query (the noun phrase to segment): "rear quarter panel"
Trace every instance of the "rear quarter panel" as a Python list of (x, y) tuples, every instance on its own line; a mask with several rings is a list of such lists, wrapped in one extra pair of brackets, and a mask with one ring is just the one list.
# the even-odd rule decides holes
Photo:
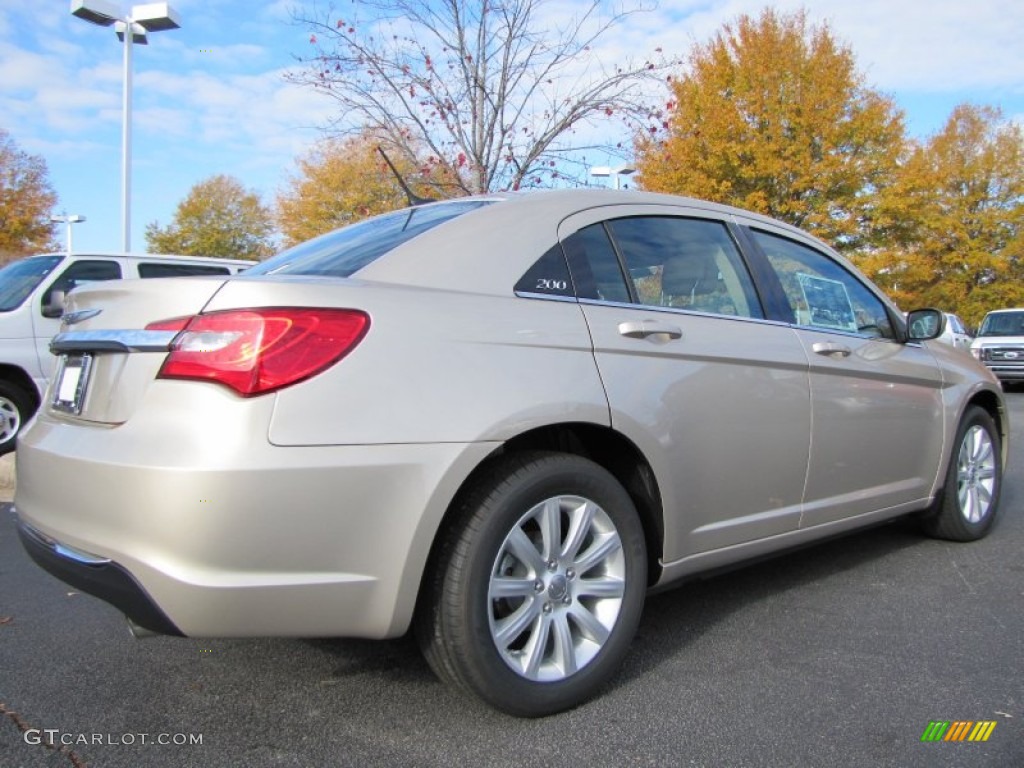
[(372, 325), (363, 341), (347, 356), (325, 372), (278, 393), (269, 432), (270, 442), (280, 446), (397, 443), (501, 441), (538, 426), (567, 421), (609, 424), (608, 405), (592, 354), (590, 335), (577, 303), (396, 286), (334, 278), (230, 280), (205, 310), (274, 305), (287, 306), (350, 307), (368, 312)]

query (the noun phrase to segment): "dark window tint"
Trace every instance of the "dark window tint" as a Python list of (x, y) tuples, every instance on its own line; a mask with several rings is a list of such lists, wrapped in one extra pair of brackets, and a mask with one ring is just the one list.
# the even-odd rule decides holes
[(515, 285), (515, 292), (542, 294), (547, 295), (574, 296), (573, 286), (561, 246), (557, 243), (542, 255)]
[(12, 311), (22, 304), (31, 293), (39, 284), (62, 260), (63, 256), (39, 256), (24, 259), (10, 263), (0, 269), (0, 312)]
[(211, 275), (226, 275), (231, 273), (227, 267), (220, 266), (162, 263), (139, 263), (138, 269), (141, 278), (179, 277), (184, 276)]
[(860, 279), (822, 252), (788, 239), (752, 229), (750, 233), (764, 252), (782, 284), (797, 324), (808, 327), (849, 332), (871, 337), (895, 338), (895, 334), (884, 304)]
[(82, 260), (72, 263), (47, 290), (42, 299), (42, 306), (47, 306), (50, 302), (53, 291), (64, 291), (66, 294), (78, 286), (93, 282), (120, 279), (122, 275), (120, 266), (116, 261), (94, 260)]
[(613, 240), (623, 257), (637, 300), (642, 304), (683, 309), (691, 311), (759, 318), (761, 313), (752, 282), (737, 248), (723, 223), (710, 220), (660, 216), (617, 219), (607, 222)]
[(565, 252), (576, 288), (578, 297), (617, 302), (630, 302), (631, 298), (617, 257), (603, 224), (599, 223), (584, 228), (574, 233), (564, 241)]
[(377, 216), (326, 234), (291, 248), (272, 258), (245, 271), (244, 275), (285, 274), (348, 277), (405, 242), (447, 221), (493, 202), (474, 200), (448, 202), (407, 209)]

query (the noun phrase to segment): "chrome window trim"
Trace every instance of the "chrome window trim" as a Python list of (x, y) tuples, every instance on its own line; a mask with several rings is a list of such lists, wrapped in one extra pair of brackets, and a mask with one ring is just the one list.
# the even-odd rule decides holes
[(554, 294), (549, 294), (521, 291), (514, 291), (514, 296), (521, 298), (545, 300), (574, 303), (580, 303), (580, 300), (573, 296)]
[(692, 310), (679, 307), (667, 307), (650, 304), (605, 301), (597, 299), (584, 298), (578, 300), (581, 305), (603, 306), (640, 311), (649, 311), (696, 317), (703, 317), (748, 322), (764, 323), (777, 326), (794, 327), (790, 323), (767, 318), (742, 315), (724, 314)]
[(582, 305), (607, 307), (640, 311), (648, 311), (687, 316), (702, 317), (735, 321), (758, 323), (780, 327), (787, 327), (800, 332), (810, 332), (847, 337), (864, 341), (875, 341), (909, 346), (924, 347), (920, 342), (902, 342), (896, 339), (879, 336), (871, 336), (843, 330), (819, 328), (767, 318), (696, 311), (682, 308), (623, 302), (606, 301), (595, 299), (543, 294), (515, 291), (515, 295), (520, 298), (575, 303)]

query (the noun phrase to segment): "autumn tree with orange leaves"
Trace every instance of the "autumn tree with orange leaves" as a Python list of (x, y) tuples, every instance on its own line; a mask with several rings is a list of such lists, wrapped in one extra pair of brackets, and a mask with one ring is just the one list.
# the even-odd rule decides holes
[(810, 26), (803, 11), (788, 15), (767, 9), (757, 18), (744, 15), (723, 27), (708, 43), (694, 47), (684, 74), (671, 80), (665, 110), (664, 129), (641, 136), (636, 146), (640, 185), (643, 189), (687, 195), (729, 204), (772, 216), (809, 230), (843, 250), (857, 249), (873, 242), (871, 208), (873, 192), (891, 183), (906, 141), (902, 114), (890, 99), (865, 86), (850, 48), (837, 41), (827, 26)]
[(48, 178), (48, 170), (44, 158), (21, 151), (7, 131), (0, 129), (0, 260), (56, 249), (54, 224), (49, 217), (57, 198)]
[[(368, 133), (346, 139), (331, 137), (320, 142), (307, 154), (297, 160), (297, 171), (288, 180), (286, 189), (278, 193), (276, 204), (277, 223), (287, 245), (292, 245), (373, 215), (408, 206), (409, 200), (392, 171), (379, 151), (381, 139)], [(415, 196), (428, 197), (435, 192), (430, 184), (422, 180), (419, 168), (402, 155), (392, 158), (388, 155)], [(440, 179), (444, 169), (435, 169), (433, 179)]]
[(879, 192), (875, 216), (890, 234), (886, 246), (868, 250), (855, 260), (870, 276), (903, 306), (934, 306), (958, 312), (968, 324), (977, 324), (988, 310), (1011, 306), (1024, 306), (1024, 133), (1019, 125), (1004, 120), (998, 109), (966, 105), (957, 106), (941, 131), (913, 148), (893, 184)]
[(312, 55), (303, 58), (306, 67), (290, 76), (292, 82), (312, 87), (337, 101), (338, 117), (330, 131), (345, 136), (367, 129), (386, 138), (388, 153), (415, 165), (442, 197), (562, 183), (573, 156), (583, 149), (575, 131), (611, 119), (646, 120), (647, 108), (642, 102), (640, 82), (658, 76), (663, 59), (618, 63), (600, 60), (595, 48), (637, 10), (610, 10), (602, 0), (571, 4), (539, 0), (356, 0), (341, 11), (315, 9), (295, 17), (311, 31)]

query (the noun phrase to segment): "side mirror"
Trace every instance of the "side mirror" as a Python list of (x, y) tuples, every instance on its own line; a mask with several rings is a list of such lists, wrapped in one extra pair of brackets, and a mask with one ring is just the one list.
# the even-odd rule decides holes
[(907, 316), (908, 341), (925, 341), (937, 338), (944, 332), (947, 320), (945, 314), (937, 309), (930, 308), (911, 311)]
[(44, 317), (57, 319), (63, 315), (65, 308), (65, 292), (61, 290), (54, 290), (50, 292), (47, 302), (42, 306), (42, 314)]

